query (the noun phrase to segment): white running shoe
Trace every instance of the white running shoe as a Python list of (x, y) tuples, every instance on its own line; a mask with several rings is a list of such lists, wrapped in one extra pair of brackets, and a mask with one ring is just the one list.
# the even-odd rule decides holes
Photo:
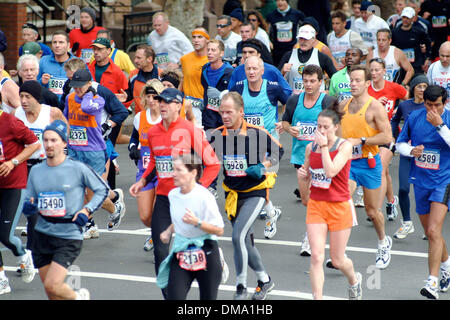
[(33, 261), (31, 251), (27, 249), (25, 249), (25, 255), (20, 258), (20, 265), (22, 282), (23, 280), (25, 283), (29, 283), (34, 279), (35, 273)]
[(123, 201), (117, 200), (114, 204), (115, 208), (115, 212), (114, 213), (109, 215), (109, 221), (107, 225), (107, 230), (110, 231), (117, 229), (120, 225), (122, 219), (125, 214), (126, 209)]
[(83, 236), (84, 240), (90, 239), (99, 238), (99, 233), (97, 225), (90, 225), (88, 226), (87, 226), (84, 232)]
[(301, 248), (300, 253), (301, 256), (311, 256), (311, 249), (310, 247), (307, 233), (305, 231), (305, 235), (303, 240), (301, 244)]
[(266, 221), (264, 231), (264, 235), (266, 239), (270, 239), (273, 238), (277, 231), (277, 227), (276, 225), (277, 221), (281, 216), (281, 210), (277, 208), (274, 208), (274, 216), (271, 218), (266, 218)]
[(380, 269), (384, 269), (389, 265), (391, 258), (390, 249), (391, 251), (392, 245), (392, 239), (391, 237), (386, 235), (386, 239), (387, 243), (385, 246), (378, 247), (377, 253), (376, 256), (376, 268)]
[(229, 268), (224, 258), (223, 252), (221, 248), (219, 247), (220, 260), (222, 268), (222, 277), (221, 282), (222, 284), (226, 283), (229, 277)]
[(351, 286), (349, 286), (348, 290), (349, 296), (349, 300), (361, 300), (362, 298), (362, 274), (356, 271), (357, 283)]
[(420, 290), (420, 294), (423, 296), (428, 298), (429, 299), (439, 299), (439, 295), (438, 290), (439, 292), (439, 287), (436, 281), (429, 279), (428, 279), (424, 282), (426, 282), (425, 286)]
[(145, 240), (145, 241), (143, 249), (148, 252), (154, 249), (154, 246), (152, 238), (152, 234), (150, 234)]
[(402, 223), (401, 227), (397, 230), (393, 236), (394, 238), (398, 239), (402, 239), (406, 238), (408, 234), (413, 233), (415, 230), (412, 221), (402, 221)]
[(9, 285), (9, 281), (7, 277), (1, 277), (0, 280), (0, 295), (8, 293), (12, 292), (11, 291), (11, 289)]
[(76, 300), (90, 300), (90, 293), (86, 288), (82, 288), (76, 291)]
[(399, 200), (397, 196), (394, 196), (394, 202), (392, 203), (387, 202), (385, 203), (386, 209), (386, 214), (389, 221), (393, 221), (397, 218), (398, 214), (398, 206)]
[(447, 270), (441, 267), (440, 269), (441, 273), (441, 278), (439, 286), (441, 292), (447, 292), (450, 286), (450, 270)]

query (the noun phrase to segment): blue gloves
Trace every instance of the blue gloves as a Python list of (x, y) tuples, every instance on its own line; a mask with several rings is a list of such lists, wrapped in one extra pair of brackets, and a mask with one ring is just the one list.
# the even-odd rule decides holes
[(84, 214), (85, 213), (79, 212), (76, 219), (73, 222), (78, 225), (82, 227), (86, 225), (88, 221), (88, 217)]
[(259, 164), (253, 165), (251, 166), (246, 169), (245, 172), (247, 175), (255, 179), (261, 179), (265, 171), (265, 168), (263, 164), (261, 163), (257, 163)]
[(24, 215), (28, 217), (33, 215), (37, 213), (38, 212), (38, 208), (36, 204), (32, 203), (31, 202), (30, 200), (26, 200), (23, 205), (23, 207), (22, 211), (24, 214)]

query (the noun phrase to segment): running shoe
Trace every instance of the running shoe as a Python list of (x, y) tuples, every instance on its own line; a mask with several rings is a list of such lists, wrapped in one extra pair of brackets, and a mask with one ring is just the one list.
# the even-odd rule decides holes
[(219, 247), (220, 260), (222, 268), (222, 276), (221, 283), (226, 283), (229, 277), (229, 268), (224, 258), (223, 252), (221, 248)]
[(263, 220), (267, 218), (267, 213), (264, 207), (259, 214), (259, 216), (258, 216), (260, 220)]
[(443, 268), (440, 268), (441, 272), (441, 278), (439, 286), (441, 292), (447, 292), (450, 286), (450, 270), (447, 270)]
[(97, 225), (93, 224), (88, 224), (90, 225), (87, 225), (83, 235), (84, 240), (90, 239), (99, 238), (99, 231)]
[(393, 236), (394, 238), (399, 239), (403, 239), (407, 237), (407, 235), (414, 232), (414, 226), (412, 222), (413, 221), (403, 221), (401, 227), (397, 230)]
[(301, 195), (299, 189), (297, 189), (299, 188), (295, 189), (293, 193), (295, 194), (299, 201), (300, 199), (301, 201)]
[(113, 161), (112, 159), (112, 162), (114, 166), (115, 170), (115, 174), (118, 175), (120, 174), (120, 168), (116, 157)]
[(420, 290), (420, 294), (423, 296), (428, 298), (429, 299), (439, 299), (439, 292), (438, 294), (439, 288), (437, 282), (433, 280), (429, 279), (428, 279), (424, 282), (426, 282), (425, 286)]
[(392, 203), (387, 202), (385, 203), (386, 207), (386, 214), (389, 221), (393, 221), (397, 218), (398, 214), (398, 203), (399, 201), (397, 196), (394, 196), (394, 202)]
[(306, 232), (303, 240), (301, 244), (301, 248), (300, 253), (301, 256), (311, 256), (311, 249), (310, 247), (307, 233)]
[(208, 187), (208, 192), (209, 190), (211, 194), (212, 193), (216, 200), (218, 199), (218, 194), (217, 190), (211, 187)]
[(252, 296), (252, 300), (264, 300), (267, 298), (267, 294), (273, 289), (275, 285), (271, 278), (269, 276), (269, 281), (265, 283), (259, 280), (258, 279), (258, 284), (255, 290), (255, 292)]
[(376, 267), (379, 269), (384, 269), (389, 265), (391, 258), (390, 249), (391, 251), (392, 245), (392, 239), (391, 237), (386, 235), (386, 237), (387, 245), (379, 247), (378, 248), (376, 256)]
[(274, 208), (274, 216), (271, 218), (266, 218), (266, 222), (264, 230), (264, 235), (266, 239), (270, 239), (273, 238), (277, 231), (277, 227), (276, 224), (277, 220), (281, 217), (281, 210), (277, 208)]
[(7, 277), (4, 277), (0, 278), (0, 295), (8, 293), (12, 292), (11, 291), (11, 287), (10, 289), (9, 281)]
[(114, 213), (109, 215), (109, 221), (107, 225), (107, 230), (110, 231), (117, 229), (120, 225), (123, 217), (125, 213), (125, 207), (123, 202), (119, 200), (117, 200), (114, 204), (115, 208), (116, 208)]
[(76, 300), (90, 300), (90, 293), (86, 288), (82, 288), (76, 291)]
[[(339, 269), (335, 267), (332, 262), (331, 258), (328, 258), (326, 261), (326, 267), (332, 269), (338, 270)], [(344, 252), (344, 256), (347, 257), (347, 256)]]
[(148, 252), (154, 249), (154, 243), (153, 245), (152, 235), (150, 234), (145, 240), (145, 241), (143, 249)]
[(31, 251), (27, 249), (25, 249), (25, 255), (20, 258), (21, 279), (26, 283), (29, 283), (34, 279), (35, 273), (33, 261)]
[(121, 188), (117, 188), (112, 190), (118, 195), (118, 199), (115, 201), (113, 202), (115, 203), (119, 201), (122, 202), (124, 207), (125, 207), (124, 198), (124, 194), (122, 189)]
[(357, 283), (351, 286), (349, 286), (348, 290), (349, 296), (349, 300), (361, 300), (362, 298), (362, 274), (356, 271)]
[(357, 187), (355, 194), (354, 202), (354, 206), (357, 207), (364, 207), (364, 196), (363, 191), (361, 186)]
[(422, 240), (428, 240), (428, 238), (424, 233), (422, 236)]
[(235, 299), (233, 300), (248, 300), (248, 293), (247, 288), (245, 288), (242, 284), (238, 284), (236, 288), (236, 291), (233, 298)]

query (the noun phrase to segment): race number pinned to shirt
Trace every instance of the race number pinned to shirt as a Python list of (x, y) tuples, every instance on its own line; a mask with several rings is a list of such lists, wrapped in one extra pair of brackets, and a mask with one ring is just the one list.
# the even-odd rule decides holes
[(142, 157), (142, 165), (143, 169), (147, 169), (148, 165), (150, 161), (150, 152), (148, 151), (144, 151)]
[(404, 52), (410, 63), (413, 63), (415, 60), (415, 52), (413, 48), (407, 48), (402, 50)]
[(245, 155), (224, 155), (223, 158), (224, 167), (226, 172), (226, 175), (232, 177), (239, 177), (246, 176), (245, 170), (247, 169), (247, 163)]
[(299, 94), (303, 92), (304, 90), (304, 85), (302, 77), (295, 77), (293, 80), (293, 94)]
[(359, 145), (354, 145), (352, 148), (352, 160), (359, 159), (363, 158), (362, 157), (362, 144), (357, 144)]
[(81, 49), (81, 54), (80, 58), (87, 64), (89, 64), (92, 58), (93, 54), (94, 54), (93, 49), (89, 48), (83, 48), (85, 49)]
[(217, 98), (208, 98), (208, 102), (207, 109), (217, 112), (219, 112), (219, 110), (221, 99)]
[(293, 39), (293, 33), (292, 31), (293, 27), (293, 23), (290, 21), (283, 21), (275, 23), (277, 30), (277, 35), (276, 33), (277, 41), (280, 42), (291, 42)]
[(38, 194), (38, 204), (37, 202), (38, 209), (41, 215), (48, 217), (61, 217), (65, 216), (66, 212), (65, 198), (63, 192), (43, 192)]
[(166, 52), (162, 53), (158, 53), (156, 56), (156, 61), (158, 65), (159, 66), (163, 67), (167, 65), (170, 61), (169, 60), (169, 54)]
[(193, 108), (196, 108), (200, 110), (203, 110), (203, 99), (201, 99), (189, 96), (185, 96), (186, 100), (190, 101), (192, 105)]
[(438, 150), (428, 149), (423, 151), (421, 155), (415, 158), (415, 165), (421, 168), (426, 169), (437, 170), (439, 169), (440, 157), (440, 151)]
[(432, 19), (432, 27), (435, 28), (443, 28), (447, 26), (447, 20), (445, 15), (443, 16), (433, 16)]
[(48, 90), (57, 95), (62, 95), (63, 93), (63, 89), (64, 85), (67, 80), (67, 78), (58, 77), (54, 77), (52, 76), (49, 81), (48, 84)]
[(43, 142), (43, 129), (35, 128), (30, 128), (30, 129), (35, 135), (38, 139), (42, 146)]
[(158, 178), (163, 178), (161, 179), (168, 178), (172, 178), (173, 176), (173, 169), (172, 156), (155, 156), (156, 164), (156, 169), (158, 173)]
[(88, 140), (87, 131), (85, 127), (71, 126), (70, 129), (69, 140), (69, 144), (73, 146), (87, 146), (88, 144)]
[(311, 178), (311, 185), (317, 188), (325, 189), (329, 189), (331, 184), (332, 178), (327, 178), (325, 172), (326, 171), (322, 168), (314, 169), (310, 168)]
[(183, 269), (190, 271), (197, 271), (206, 269), (206, 257), (205, 253), (203, 249), (197, 247), (193, 247), (183, 251), (178, 252), (176, 256), (179, 262), (179, 266)]
[(298, 140), (309, 141), (314, 141), (315, 139), (315, 132), (317, 128), (317, 121), (299, 121), (296, 126), (299, 128), (299, 133), (297, 137)]
[(245, 121), (249, 123), (250, 124), (257, 126), (264, 127), (264, 118), (262, 114), (260, 113), (248, 113), (250, 114), (245, 114), (244, 117)]

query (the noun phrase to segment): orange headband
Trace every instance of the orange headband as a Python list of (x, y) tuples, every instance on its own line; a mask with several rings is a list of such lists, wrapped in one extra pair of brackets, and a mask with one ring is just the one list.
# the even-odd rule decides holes
[(204, 31), (198, 30), (194, 30), (193, 32), (192, 30), (192, 35), (200, 35), (204, 37), (208, 40), (210, 40), (210, 36), (206, 33)]

